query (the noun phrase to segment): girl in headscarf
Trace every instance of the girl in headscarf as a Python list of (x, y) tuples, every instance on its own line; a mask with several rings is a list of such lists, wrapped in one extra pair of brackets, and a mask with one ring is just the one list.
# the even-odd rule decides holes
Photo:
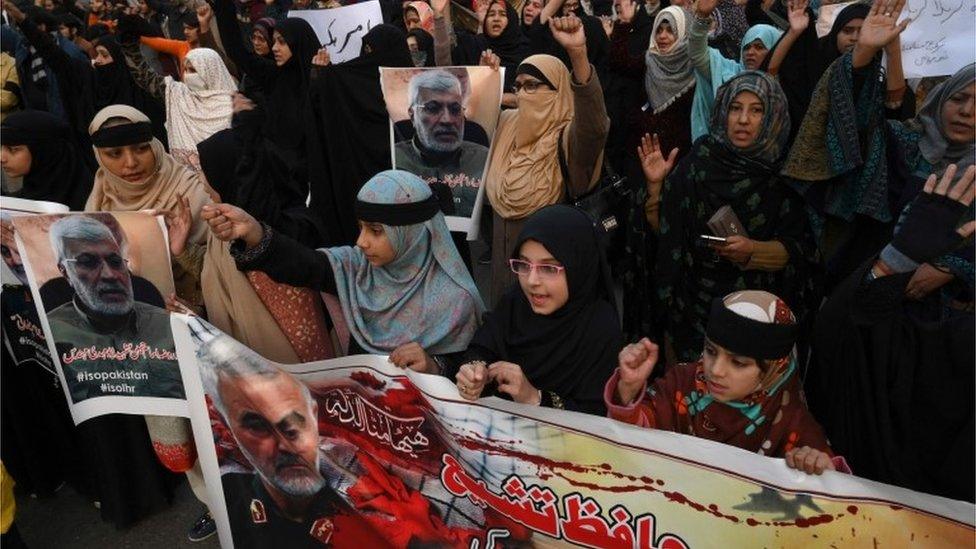
[[(263, 17), (254, 22), (251, 37), (251, 44), (253, 53), (257, 56), (264, 59), (273, 60), (273, 57), (271, 49), (274, 41), (274, 31), (276, 24), (276, 20), (270, 17)], [(241, 80), (241, 92), (259, 103), (264, 103), (264, 90), (260, 82), (253, 77), (243, 74)]]
[[(797, 180), (814, 212), (820, 245), (831, 281), (838, 280), (855, 269), (887, 242), (899, 214), (918, 193), (929, 174), (942, 175), (949, 164), (958, 164), (957, 178), (976, 160), (976, 110), (973, 106), (976, 95), (976, 64), (969, 64), (930, 92), (917, 115), (906, 122), (885, 119), (885, 101), (888, 85), (883, 77), (878, 52), (896, 41), (903, 25), (895, 25), (898, 14), (882, 13), (883, 7), (879, 3), (872, 7), (853, 50), (837, 59), (826, 72), (814, 92), (809, 109), (784, 168), (784, 174)], [(886, 29), (871, 35), (864, 35), (868, 27)]]
[(164, 143), (168, 142), (164, 123), (166, 115), (164, 101), (153, 97), (137, 85), (126, 65), (126, 60), (123, 49), (113, 35), (106, 35), (94, 40), (95, 56), (92, 61), (95, 73), (94, 78), (94, 108), (98, 110), (115, 104), (128, 105), (148, 115), (153, 125), (153, 135)]
[(17, 195), (21, 198), (54, 202), (66, 205), (73, 211), (82, 211), (92, 187), (92, 176), (71, 136), (70, 128), (61, 120), (48, 112), (27, 110), (14, 113), (5, 118), (0, 127), (3, 139), (0, 155), (0, 164), (9, 177), (23, 177), (23, 187)]
[(206, 216), (217, 238), (234, 242), (232, 249), (239, 269), (263, 271), (276, 281), (299, 287), (311, 288), (337, 297), (341, 308), (340, 315), (352, 340), (342, 342), (349, 354), (361, 353), (388, 354), (394, 364), (427, 373), (441, 373), (441, 357), (464, 351), (485, 309), (477, 290), (452, 242), (437, 200), (426, 183), (416, 176), (403, 171), (389, 170), (376, 175), (366, 183), (358, 193), (355, 206), (361, 229), (356, 245), (311, 250), (260, 223), (238, 208), (224, 204), (208, 208)]
[(519, 403), (566, 409), (601, 415), (605, 412), (600, 391), (616, 365), (616, 354), (623, 342), (613, 297), (608, 265), (595, 228), (586, 213), (571, 206), (553, 205), (538, 211), (525, 224), (509, 262), (510, 269), (518, 275), (518, 282), (498, 302), (472, 340), (456, 377), (460, 394), (467, 399), (475, 400), (493, 385), (494, 391)]
[(514, 280), (507, 263), (525, 219), (539, 209), (585, 193), (594, 187), (600, 175), (600, 163), (609, 125), (599, 79), (586, 56), (586, 43), (581, 22), (574, 16), (553, 19), (554, 35), (572, 54), (572, 76), (559, 59), (546, 55), (532, 55), (519, 65), (515, 84), (518, 108), (502, 112), (495, 133), (484, 184), (486, 194), (494, 211), (492, 244), (491, 299), (498, 299)]
[[(700, 351), (711, 301), (737, 289), (763, 289), (780, 295), (794, 310), (803, 311), (802, 289), (807, 281), (806, 268), (815, 251), (801, 197), (778, 177), (790, 124), (784, 95), (777, 82), (765, 72), (748, 71), (733, 78), (719, 90), (711, 123), (712, 133), (696, 142), (690, 153), (664, 181), (658, 221), (650, 224), (659, 228), (659, 243), (655, 279), (665, 329), (679, 362), (693, 360)], [(707, 223), (722, 206), (729, 206), (742, 225), (720, 245), (704, 245), (701, 236), (714, 234)], [(658, 186), (674, 161), (673, 155), (666, 161), (660, 151), (654, 151), (646, 161), (657, 168), (649, 186)]]
[[(265, 131), (270, 142), (274, 144), (277, 153), (291, 165), (298, 181), (308, 179), (305, 124), (312, 117), (308, 98), (312, 60), (321, 46), (313, 29), (304, 19), (290, 18), (277, 22), (272, 33), (272, 56), (269, 58), (248, 50), (244, 45), (237, 21), (233, 2), (222, 0), (214, 3), (213, 9), (224, 48), (230, 58), (243, 74), (264, 92), (263, 105), (266, 114)], [(260, 97), (250, 96), (257, 101)]]
[(734, 292), (722, 298), (716, 298), (711, 307), (707, 335), (696, 359), (670, 368), (649, 386), (647, 381), (658, 360), (659, 348), (646, 338), (623, 349), (619, 356), (619, 367), (606, 384), (604, 398), (611, 418), (644, 427), (696, 436), (767, 456), (784, 458), (788, 467), (819, 475), (827, 469), (851, 473), (843, 457), (834, 456), (822, 429), (806, 407), (799, 378), (796, 343), (797, 320), (784, 301), (765, 291), (746, 290)]
[(232, 114), (232, 98), (236, 90), (236, 84), (216, 51), (208, 48), (195, 48), (189, 51), (184, 58), (183, 81), (177, 81), (170, 77), (163, 77), (150, 68), (138, 48), (134, 44), (125, 46), (135, 79), (142, 88), (155, 97), (164, 101), (166, 109), (166, 124), (170, 153), (180, 162), (196, 171), (200, 171), (199, 158), (196, 145), (213, 134), (230, 126)]
[(650, 42), (645, 55), (646, 69), (644, 83), (648, 101), (642, 117), (643, 127), (637, 138), (630, 143), (635, 149), (640, 135), (655, 134), (660, 136), (663, 149), (669, 151), (676, 148), (687, 153), (691, 144), (691, 139), (688, 122), (691, 116), (693, 92), (695, 85), (694, 68), (689, 57), (687, 13), (680, 7), (669, 7), (660, 11), (655, 19)]
[(518, 23), (518, 15), (514, 8), (503, 0), (496, 0), (489, 5), (485, 19), (482, 25), (482, 32), (488, 49), (500, 58), (500, 65), (506, 69), (505, 75), (504, 92), (511, 92), (515, 79), (517, 66), (530, 54), (529, 42)]
[(403, 18), (405, 29), (408, 32), (416, 28), (420, 28), (432, 34), (434, 30), (434, 16), (432, 8), (427, 2), (421, 1), (414, 1), (408, 3), (404, 8)]
[(691, 137), (694, 142), (700, 137), (709, 133), (710, 129), (708, 124), (717, 91), (723, 84), (742, 71), (759, 69), (767, 55), (782, 35), (782, 31), (770, 25), (762, 24), (753, 26), (745, 33), (740, 46), (740, 59), (736, 61), (726, 58), (717, 50), (708, 46), (707, 41), (711, 16), (718, 0), (706, 0), (697, 2), (688, 37), (688, 54), (695, 69), (696, 86), (691, 118)]
[[(199, 216), (203, 205), (211, 201), (207, 186), (195, 172), (179, 162), (164, 150), (162, 143), (153, 137), (148, 116), (133, 108), (123, 105), (113, 105), (100, 110), (91, 122), (89, 129), (99, 167), (95, 175), (93, 188), (85, 206), (85, 211), (136, 211), (145, 210), (176, 211), (186, 206), (193, 221), (187, 234), (188, 252), (204, 244), (207, 236), (206, 225)], [(192, 259), (188, 257), (174, 257), (173, 272), (178, 297), (196, 306), (202, 305), (197, 271), (184, 262)]]
[(623, 168), (628, 177), (635, 181), (645, 181), (644, 185), (634, 186), (637, 191), (627, 213), (627, 223), (623, 224), (626, 251), (620, 264), (625, 294), (629, 296), (623, 305), (624, 330), (629, 336), (654, 333), (652, 322), (653, 287), (651, 280), (655, 242), (648, 223), (651, 219), (655, 222), (660, 202), (659, 187), (648, 189), (646, 183), (649, 179), (642, 170), (641, 153), (655, 138), (661, 151), (666, 155), (673, 154), (679, 159), (691, 150), (690, 120), (695, 83), (694, 70), (688, 55), (687, 19), (690, 15), (680, 7), (672, 6), (659, 11), (654, 21), (653, 30), (647, 49), (642, 53), (641, 62), (644, 72), (642, 84), (648, 101), (641, 107), (635, 107), (630, 111), (627, 145), (628, 157)]

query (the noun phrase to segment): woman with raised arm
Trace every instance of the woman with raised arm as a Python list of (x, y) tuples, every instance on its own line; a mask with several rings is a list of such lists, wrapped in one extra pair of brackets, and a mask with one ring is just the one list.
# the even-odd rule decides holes
[[(652, 140), (641, 149), (649, 190), (649, 222), (660, 234), (654, 278), (664, 330), (679, 361), (693, 361), (700, 351), (712, 300), (736, 290), (759, 289), (778, 294), (803, 321), (806, 305), (803, 298), (810, 281), (809, 268), (816, 255), (801, 197), (779, 176), (790, 126), (784, 94), (772, 76), (758, 71), (746, 71), (720, 87), (711, 122), (711, 134), (699, 140), (669, 176), (678, 151), (672, 150), (667, 159)], [(716, 235), (709, 222), (726, 206), (732, 211), (724, 213), (722, 225), (730, 236)]]
[(726, 58), (716, 49), (708, 46), (707, 38), (711, 22), (711, 17), (719, 0), (700, 0), (694, 4), (694, 14), (690, 25), (688, 43), (688, 52), (695, 70), (696, 84), (691, 123), (691, 135), (693, 141), (709, 133), (709, 120), (718, 90), (722, 85), (736, 75), (747, 70), (758, 70), (783, 32), (770, 25), (762, 24), (751, 26), (743, 37), (740, 46), (740, 56), (737, 61)]
[[(949, 164), (958, 164), (961, 173), (976, 160), (976, 64), (967, 64), (948, 80), (930, 91), (916, 116), (905, 122), (885, 119), (885, 104), (889, 91), (881, 65), (880, 52), (898, 39), (910, 19), (897, 23), (905, 2), (877, 0), (861, 26), (859, 38), (852, 50), (836, 60), (820, 80), (783, 172), (796, 181), (818, 218), (818, 241), (828, 269), (828, 282), (833, 283), (845, 277), (887, 242), (900, 211), (918, 194), (930, 172), (941, 176)], [(951, 278), (926, 269), (930, 278), (948, 282)]]
[(599, 79), (588, 59), (586, 41), (581, 21), (573, 15), (549, 20), (553, 35), (567, 51), (573, 63), (572, 75), (559, 59), (546, 54), (527, 57), (519, 66), (515, 83), (518, 108), (502, 112), (495, 134), (485, 180), (485, 191), (494, 211), (492, 245), (491, 298), (496, 301), (514, 281), (507, 264), (525, 219), (539, 209), (585, 193), (594, 187), (600, 174), (600, 161), (609, 125)]

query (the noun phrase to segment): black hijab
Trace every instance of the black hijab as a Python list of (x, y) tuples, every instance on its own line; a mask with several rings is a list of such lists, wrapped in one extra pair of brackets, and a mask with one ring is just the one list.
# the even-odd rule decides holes
[(295, 18), (288, 18), (276, 24), (275, 31), (281, 34), (291, 51), (291, 58), (276, 71), (273, 87), (268, 95), (268, 136), (280, 147), (287, 150), (298, 149), (303, 143), (304, 135), (301, 129), (306, 122), (308, 110), (308, 90), (313, 58), (321, 46), (315, 32), (306, 20)]
[(518, 364), (534, 387), (559, 395), (569, 409), (598, 414), (605, 413), (602, 394), (604, 386), (617, 365), (617, 356), (622, 346), (623, 338), (613, 298), (609, 268), (592, 221), (582, 210), (566, 205), (554, 205), (539, 210), (528, 219), (519, 236), (513, 257), (517, 257), (523, 243), (529, 240), (539, 242), (564, 266), (569, 290), (569, 299), (565, 305), (550, 315), (536, 315), (519, 285), (513, 286), (499, 301), (470, 344), (492, 351), (496, 358)]
[(31, 170), (24, 178), (22, 191), (19, 196), (26, 199), (56, 202), (69, 206), (72, 211), (83, 211), (93, 184), (93, 175), (86, 165), (71, 136), (70, 128), (56, 116), (44, 111), (25, 110), (9, 115), (0, 126), (4, 145), (26, 145), (32, 154)]
[(837, 37), (843, 28), (851, 21), (855, 19), (864, 19), (868, 16), (871, 6), (867, 4), (856, 3), (847, 6), (839, 12), (828, 34), (819, 40), (822, 59), (821, 75), (831, 63), (842, 54), (837, 48)]
[(518, 14), (512, 6), (502, 0), (497, 0), (491, 4), (499, 3), (503, 4), (506, 10), (508, 22), (500, 35), (494, 38), (487, 35), (487, 22), (482, 24), (482, 31), (487, 47), (500, 58), (501, 65), (506, 68), (505, 89), (510, 90), (516, 75), (516, 70), (521, 62), (531, 53), (529, 39), (523, 34)]
[(168, 142), (164, 125), (165, 117), (164, 105), (149, 95), (135, 83), (131, 74), (126, 66), (124, 53), (119, 43), (113, 35), (105, 35), (95, 41), (95, 46), (106, 47), (114, 61), (108, 64), (95, 66), (94, 105), (96, 112), (107, 106), (119, 104), (130, 106), (146, 114), (153, 122), (153, 134), (164, 143)]
[(371, 29), (363, 38), (362, 54), (358, 58), (339, 64), (316, 68), (310, 87), (311, 112), (306, 127), (309, 143), (310, 208), (321, 216), (321, 221), (334, 245), (354, 243), (359, 231), (354, 212), (355, 197), (361, 186), (375, 174), (391, 167), (389, 119), (379, 79), (379, 67), (413, 67), (405, 33), (392, 25), (382, 24)]
[(487, 20), (482, 26), (482, 31), (488, 46), (501, 59), (502, 65), (507, 67), (511, 66), (513, 71), (530, 53), (528, 38), (523, 33), (519, 21), (518, 13), (511, 5), (501, 0), (497, 0), (491, 4), (500, 3), (505, 7), (508, 23), (499, 36), (492, 38), (487, 34)]
[(412, 57), (417, 54), (425, 54), (421, 64), (414, 63), (415, 66), (422, 67), (432, 67), (436, 66), (434, 40), (431, 34), (421, 28), (415, 28), (407, 33), (407, 37), (414, 37), (417, 42), (418, 48), (417, 53), (411, 52)]

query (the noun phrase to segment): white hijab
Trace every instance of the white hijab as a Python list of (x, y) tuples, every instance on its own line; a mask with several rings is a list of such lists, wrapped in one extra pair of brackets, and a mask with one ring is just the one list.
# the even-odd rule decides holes
[[(170, 150), (178, 158), (182, 160), (188, 157), (193, 157), (193, 167), (199, 170), (199, 164), (197, 158), (196, 145), (217, 132), (230, 127), (232, 114), (232, 98), (236, 90), (236, 85), (219, 55), (216, 51), (206, 48), (194, 48), (187, 53), (186, 58), (203, 84), (203, 89), (193, 89), (184, 82), (178, 82), (167, 76), (165, 92), (166, 121)], [(198, 78), (189, 73), (183, 78)]]

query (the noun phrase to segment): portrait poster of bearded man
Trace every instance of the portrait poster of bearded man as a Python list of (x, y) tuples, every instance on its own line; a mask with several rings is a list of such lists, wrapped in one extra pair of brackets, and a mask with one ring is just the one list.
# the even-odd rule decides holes
[(381, 84), (390, 119), (392, 162), (394, 168), (414, 173), (429, 183), (439, 199), (451, 232), (468, 232), (480, 208), (482, 181), (492, 138), (498, 119), (504, 75), (502, 69), (496, 70), (489, 67), (432, 67), (428, 68), (381, 68)]
[(164, 298), (175, 291), (162, 220), (148, 213), (128, 212), (23, 216), (12, 219), (16, 241), (51, 353), (61, 376), (72, 415), (76, 423), (107, 413), (126, 413), (186, 416), (185, 398)]

